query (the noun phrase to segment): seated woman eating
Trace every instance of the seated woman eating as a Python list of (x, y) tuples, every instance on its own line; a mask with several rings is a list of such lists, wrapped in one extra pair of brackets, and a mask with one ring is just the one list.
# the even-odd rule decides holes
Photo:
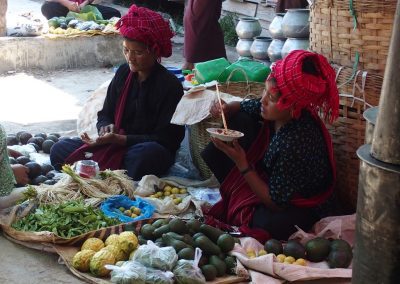
[(178, 79), (159, 63), (161, 57), (169, 57), (172, 53), (171, 39), (173, 35), (168, 22), (163, 19), (161, 15), (146, 8), (133, 5), (125, 16), (116, 24), (123, 38), (123, 50), (127, 63), (119, 67), (108, 88), (103, 108), (98, 113), (97, 125), (99, 137), (93, 141), (86, 133), (82, 135), (81, 139), (65, 139), (58, 142), (51, 149), (50, 158), (52, 164), (58, 171), (64, 163), (72, 164), (76, 161), (85, 159), (87, 151), (93, 154), (92, 159), (98, 162), (101, 170), (108, 169), (126, 169), (129, 176), (136, 180), (140, 180), (142, 176), (150, 174), (159, 175), (165, 174), (174, 161), (176, 152), (184, 136), (184, 126), (172, 125), (170, 121), (178, 103), (183, 95), (183, 88)]
[[(316, 221), (330, 214), (332, 209), (333, 187), (336, 176), (332, 144), (329, 133), (316, 112), (322, 109), (326, 120), (332, 121), (338, 117), (339, 96), (335, 81), (335, 72), (322, 55), (297, 49), (275, 64), (265, 84), (266, 88), (261, 99), (247, 100), (222, 105), (222, 109), (229, 118), (228, 127), (245, 133), (244, 137), (229, 144), (214, 138), (202, 153), (202, 157), (221, 184), (220, 190), (222, 199), (207, 212), (206, 223), (228, 230), (233, 226), (239, 227), (239, 231), (256, 238), (263, 242), (269, 238), (285, 240), (296, 231), (295, 224), (304, 230), (309, 230)], [(221, 116), (221, 108), (215, 104), (210, 111), (213, 116)]]

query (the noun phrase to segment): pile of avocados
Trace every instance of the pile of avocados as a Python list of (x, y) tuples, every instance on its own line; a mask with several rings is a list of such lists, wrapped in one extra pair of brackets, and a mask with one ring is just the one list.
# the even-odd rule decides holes
[(298, 240), (289, 240), (284, 247), (280, 241), (273, 239), (268, 240), (265, 244), (264, 248), (269, 253), (273, 253), (276, 255), (282, 254), (296, 258), (294, 259), (303, 258), (313, 262), (320, 262), (326, 260), (330, 268), (348, 268), (352, 260), (353, 255), (351, 245), (343, 239), (327, 239), (320, 237), (316, 237), (306, 242), (304, 246)]
[(194, 219), (186, 221), (177, 218), (173, 219), (159, 219), (150, 224), (146, 224), (142, 226), (138, 238), (140, 244), (146, 244), (148, 240), (152, 240), (158, 247), (172, 246), (178, 254), (179, 259), (194, 260), (195, 248), (198, 247), (202, 250), (202, 256), (199, 262), (199, 265), (206, 280), (211, 281), (217, 277), (221, 277), (227, 274), (234, 274), (234, 269), (236, 266), (236, 259), (232, 256), (226, 254), (231, 251), (238, 240), (230, 235), (216, 228), (202, 223), (198, 220)]
[[(40, 133), (33, 135), (26, 131), (21, 131), (15, 134), (8, 134), (6, 139), (7, 141), (7, 146), (22, 145), (30, 145), (34, 147), (37, 152), (41, 152), (49, 154), (53, 145), (60, 140), (60, 134), (56, 133), (52, 133), (48, 134), (44, 133)], [(57, 182), (57, 172), (52, 165), (48, 164), (38, 164), (37, 162), (31, 161), (29, 157), (23, 156), (16, 157), (18, 158), (9, 157), (10, 164), (19, 164), (23, 165), (27, 167), (29, 171), (29, 177), (31, 185), (37, 185), (42, 184), (52, 185)]]

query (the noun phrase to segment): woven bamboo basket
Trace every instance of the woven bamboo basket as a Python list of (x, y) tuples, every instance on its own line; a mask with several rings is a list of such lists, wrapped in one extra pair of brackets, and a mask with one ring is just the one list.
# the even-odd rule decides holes
[[(205, 163), (200, 154), (210, 141), (210, 137), (206, 129), (210, 127), (222, 127), (222, 120), (218, 118), (207, 118), (201, 122), (190, 126), (189, 146), (193, 162), (201, 174), (202, 178), (207, 179), (211, 177), (212, 173), (208, 167)], [(258, 98), (262, 96), (262, 93), (265, 87), (264, 83), (254, 82), (227, 82), (229, 83), (219, 84), (219, 91), (235, 96), (243, 98)], [(209, 89), (215, 90), (215, 87)]]
[(311, 7), (310, 16), (310, 49), (325, 56), (332, 62), (344, 66), (352, 67), (357, 64), (357, 68), (368, 71), (372, 71), (383, 75), (386, 63), (394, 19), (397, 1), (395, 0), (328, 0), (319, 0)]
[(355, 71), (351, 68), (337, 65), (333, 65), (337, 73), (337, 83), (340, 94), (340, 114), (338, 119), (331, 125), (327, 125), (328, 129), (331, 132), (337, 166), (337, 182), (336, 187), (341, 209), (346, 213), (351, 213), (356, 210), (359, 170), (359, 160), (356, 154), (357, 149), (365, 143), (365, 131), (366, 123), (363, 116), (363, 112), (370, 107), (377, 106), (378, 104), (383, 81), (382, 75), (360, 70)]

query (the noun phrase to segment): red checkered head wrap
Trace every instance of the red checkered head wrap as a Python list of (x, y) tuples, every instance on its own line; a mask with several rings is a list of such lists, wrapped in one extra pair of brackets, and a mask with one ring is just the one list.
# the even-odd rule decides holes
[[(302, 50), (295, 50), (290, 53), (283, 59), (276, 62), (268, 79), (273, 78), (276, 80), (276, 87), (281, 95), (277, 103), (277, 108), (284, 109), (292, 108), (292, 115), (297, 119), (300, 115), (302, 109), (307, 109), (311, 111), (316, 111), (322, 108), (325, 118), (331, 122), (337, 118), (339, 113), (339, 93), (336, 84), (336, 75), (334, 70), (330, 65), (325, 57), (316, 53)], [(307, 70), (307, 66), (311, 67), (312, 71)]]
[(132, 5), (127, 14), (122, 17), (116, 24), (116, 28), (120, 31), (121, 35), (129, 39), (143, 43), (149, 47), (158, 57), (168, 57), (172, 55), (172, 46), (171, 39), (174, 34), (171, 30), (168, 22), (158, 13), (144, 7), (137, 7), (136, 5)]

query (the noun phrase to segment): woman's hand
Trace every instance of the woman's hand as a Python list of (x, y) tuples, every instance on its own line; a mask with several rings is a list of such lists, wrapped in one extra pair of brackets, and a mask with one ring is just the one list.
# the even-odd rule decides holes
[(101, 126), (99, 132), (99, 136), (102, 136), (108, 133), (113, 133), (115, 132), (115, 128), (114, 124), (110, 124), (106, 126)]
[(224, 112), (225, 116), (228, 116), (228, 105), (225, 101), (221, 100), (221, 104), (220, 106), (219, 101), (217, 100), (215, 100), (212, 105), (210, 109), (210, 113), (214, 118), (221, 117), (221, 107), (222, 104), (222, 110)]
[(243, 170), (249, 166), (249, 164), (247, 160), (246, 154), (244, 150), (240, 145), (238, 141), (239, 140), (233, 140), (232, 143), (226, 143), (219, 139), (215, 138), (212, 137), (211, 139), (213, 143), (216, 147), (217, 148), (226, 154), (236, 165), (239, 169), (239, 170)]
[(17, 184), (24, 185), (28, 184), (29, 182), (29, 178), (28, 173), (29, 175), (29, 169), (25, 166), (18, 164), (14, 164), (16, 165), (11, 165)]
[(126, 143), (126, 136), (113, 133), (110, 133), (110, 132), (98, 137), (97, 139), (93, 139), (89, 137), (87, 133), (86, 132), (81, 135), (81, 137), (82, 141), (89, 146), (96, 146), (108, 144), (114, 144), (125, 145)]
[(68, 10), (70, 11), (78, 13), (80, 12), (80, 5), (78, 3), (70, 1), (67, 1), (65, 4), (66, 8), (70, 9)]

